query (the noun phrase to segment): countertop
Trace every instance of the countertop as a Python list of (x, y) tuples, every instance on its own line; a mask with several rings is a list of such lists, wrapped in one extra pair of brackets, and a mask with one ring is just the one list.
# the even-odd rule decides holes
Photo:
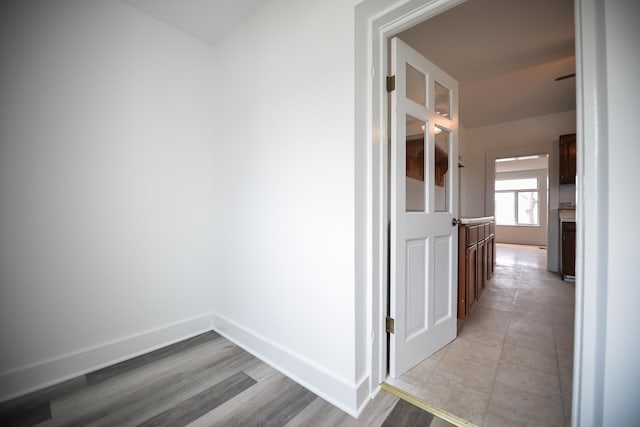
[(575, 222), (576, 220), (575, 207), (571, 207), (573, 208), (560, 208), (558, 211), (558, 215), (561, 223), (562, 222)]
[(465, 225), (469, 225), (485, 223), (487, 222), (494, 221), (494, 216), (489, 216), (485, 217), (467, 218), (460, 218), (461, 224)]

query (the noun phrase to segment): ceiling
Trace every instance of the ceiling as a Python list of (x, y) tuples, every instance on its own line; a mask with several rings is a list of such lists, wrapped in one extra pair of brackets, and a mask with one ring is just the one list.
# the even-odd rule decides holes
[(400, 38), (459, 81), (459, 107), (460, 121), (467, 128), (561, 112), (575, 110), (575, 77), (555, 82), (555, 78), (575, 72), (573, 0), (470, 0), (400, 34)]
[(236, 28), (240, 22), (257, 10), (267, 0), (120, 0), (156, 18), (213, 46), (217, 44)]
[[(571, 78), (555, 82), (556, 77), (575, 72), (573, 11), (573, 0), (470, 0), (400, 34), (401, 38), (457, 80), (459, 84), (460, 122), (467, 128), (561, 112), (575, 110), (575, 79)], [(217, 44), (267, 0), (121, 0), (134, 7), (213, 46)]]

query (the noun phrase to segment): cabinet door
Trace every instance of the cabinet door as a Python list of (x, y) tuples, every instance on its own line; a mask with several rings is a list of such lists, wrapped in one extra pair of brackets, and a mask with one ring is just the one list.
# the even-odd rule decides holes
[(561, 135), (559, 139), (560, 184), (575, 184), (576, 170), (576, 134)]
[(467, 311), (467, 277), (466, 270), (467, 272), (466, 249), (467, 227), (464, 225), (459, 226), (458, 255), (458, 319), (464, 320), (468, 314)]
[(469, 314), (472, 306), (477, 299), (477, 289), (478, 255), (478, 248), (476, 244), (466, 249), (466, 266), (467, 302), (467, 315)]
[(562, 277), (569, 276), (575, 276), (575, 244), (576, 246), (575, 238), (576, 228), (574, 222), (562, 222)]
[(477, 268), (476, 287), (477, 285), (476, 300), (480, 297), (485, 288), (486, 281), (487, 261), (487, 250), (486, 241), (485, 240), (478, 242), (477, 249)]
[(476, 244), (478, 240), (478, 232), (479, 226), (475, 225), (476, 226), (467, 226), (466, 229), (467, 229), (466, 236), (467, 236), (466, 241), (466, 246), (470, 246)]
[(495, 240), (494, 236), (491, 236), (487, 239), (486, 244), (487, 266), (486, 267), (486, 279), (487, 281), (491, 279), (493, 275), (494, 271), (495, 255)]

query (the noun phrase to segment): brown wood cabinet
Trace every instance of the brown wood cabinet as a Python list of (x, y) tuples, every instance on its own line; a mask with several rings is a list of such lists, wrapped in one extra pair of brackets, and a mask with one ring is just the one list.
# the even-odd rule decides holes
[(480, 239), (477, 244), (478, 248), (478, 276), (476, 280), (476, 285), (477, 289), (476, 296), (476, 300), (479, 299), (485, 288), (487, 280), (487, 270), (488, 272), (487, 263), (488, 259), (487, 254), (487, 247), (485, 239)]
[(466, 225), (460, 225), (459, 232), (458, 265), (458, 318), (462, 320), (466, 318), (486, 287), (487, 282), (492, 278), (495, 267), (495, 221), (487, 221)]
[(559, 136), (559, 153), (560, 173), (559, 184), (575, 184), (576, 174), (576, 133), (563, 135)]
[(562, 277), (563, 281), (568, 275), (572, 278), (575, 277), (575, 259), (576, 237), (576, 227), (575, 222), (562, 222), (561, 233), (562, 238), (561, 261), (562, 265), (561, 270)]
[(487, 256), (487, 264), (486, 279), (487, 281), (491, 279), (494, 273), (495, 269), (495, 238), (492, 231), (491, 238), (487, 239), (486, 242), (487, 250), (486, 248)]

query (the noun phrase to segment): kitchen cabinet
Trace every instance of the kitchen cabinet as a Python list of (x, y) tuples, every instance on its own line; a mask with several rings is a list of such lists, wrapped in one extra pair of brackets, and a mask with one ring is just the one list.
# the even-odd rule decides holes
[(562, 221), (561, 224), (561, 237), (562, 241), (561, 256), (561, 269), (562, 279), (568, 278), (572, 279), (575, 278), (575, 259), (576, 237), (576, 227), (575, 222)]
[[(478, 257), (477, 255), (478, 251), (477, 244), (475, 244), (465, 249), (465, 263), (466, 267), (463, 274), (464, 274), (465, 282), (469, 284), (475, 284), (472, 286), (467, 286), (463, 288), (461, 293), (459, 296), (459, 308), (462, 303), (462, 313), (469, 313), (473, 304), (477, 301), (477, 289), (475, 285), (478, 275)], [(460, 302), (460, 295), (464, 296)], [(458, 316), (460, 319), (460, 310)]]
[(476, 281), (476, 285), (477, 289), (476, 294), (476, 300), (479, 299), (485, 288), (487, 280), (487, 275), (486, 273), (488, 269), (487, 266), (487, 249), (486, 241), (483, 237), (483, 239), (479, 240), (477, 244), (478, 250), (478, 263), (477, 267), (478, 271)]
[(469, 315), (473, 306), (479, 299), (486, 287), (488, 281), (492, 278), (495, 267), (495, 223), (492, 217), (471, 219), (463, 219), (459, 229), (458, 254), (458, 319), (463, 320)]
[(495, 269), (495, 248), (496, 250), (494, 233), (492, 230), (491, 236), (486, 241), (487, 264), (486, 275), (486, 280), (489, 281), (493, 276)]
[(575, 184), (576, 174), (576, 133), (563, 135), (559, 136), (559, 153), (560, 175), (559, 180), (560, 184)]

